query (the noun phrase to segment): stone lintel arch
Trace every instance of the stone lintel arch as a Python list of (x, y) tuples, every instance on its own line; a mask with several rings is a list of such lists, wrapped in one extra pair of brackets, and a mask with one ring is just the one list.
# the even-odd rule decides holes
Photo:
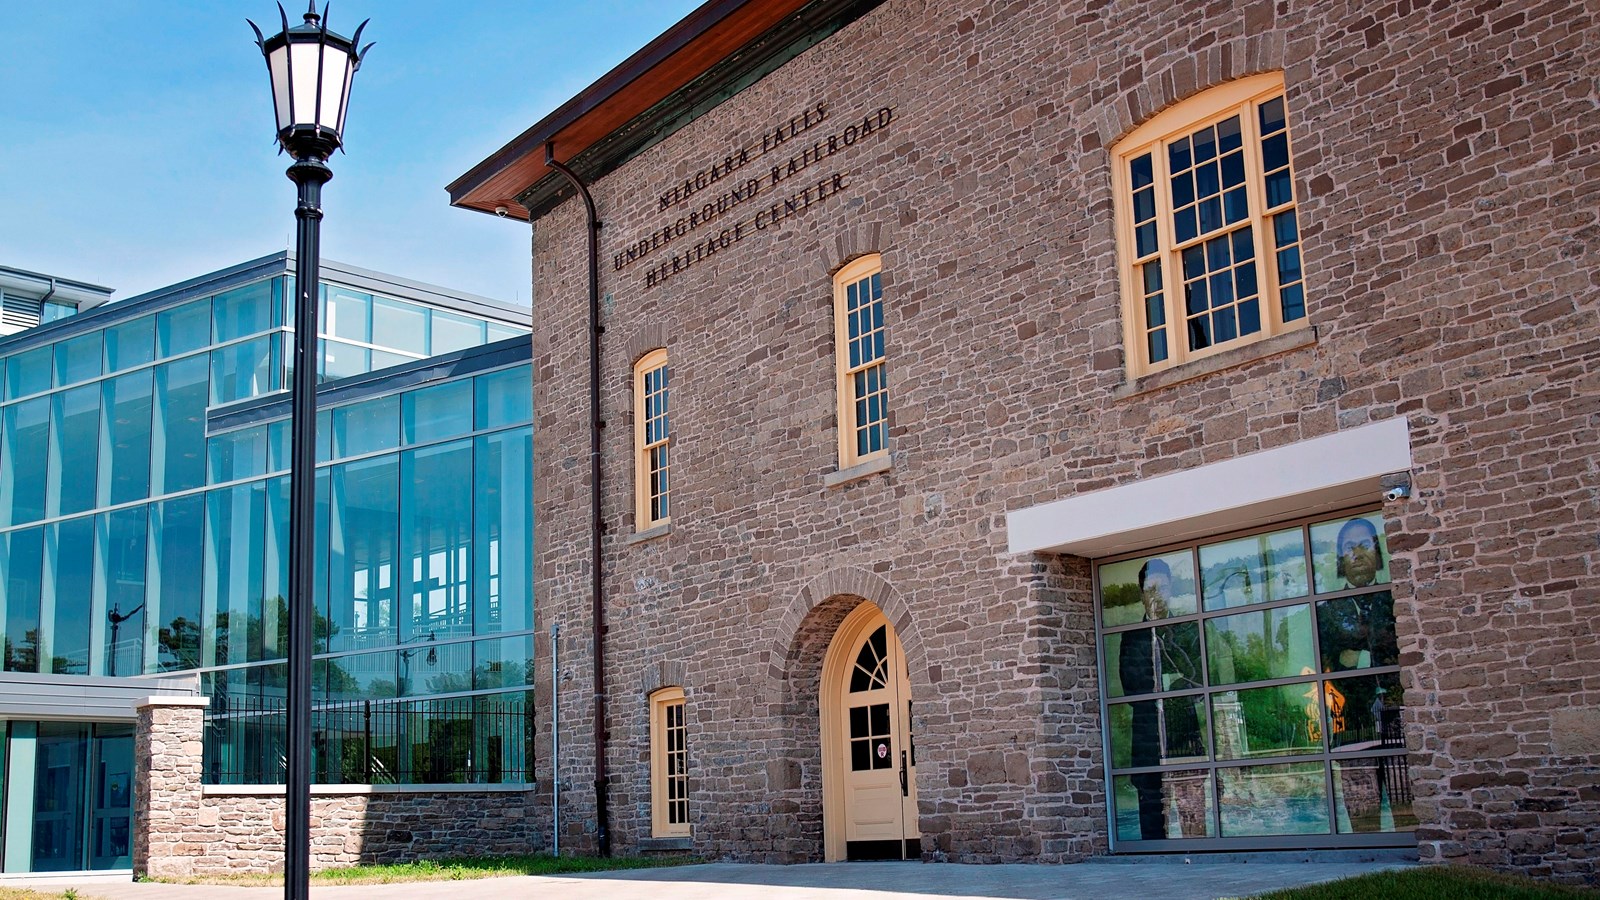
[[(914, 699), (925, 699), (934, 679), (929, 674), (920, 632), (906, 603), (887, 581), (873, 573), (856, 567), (839, 567), (816, 576), (798, 591), (778, 620), (773, 641), (768, 651), (769, 701), (777, 706), (792, 698), (790, 690), (798, 676), (816, 677), (816, 672), (801, 672), (800, 659), (815, 656), (814, 665), (820, 666), (822, 653), (833, 636), (833, 628), (828, 628), (818, 644), (800, 639), (802, 630), (820, 607), (837, 607), (838, 619), (863, 600), (872, 602), (882, 610), (897, 632), (906, 656)], [(808, 703), (816, 698), (804, 698)]]
[[(888, 230), (881, 221), (862, 221), (845, 225), (835, 234), (831, 243), (824, 240), (818, 248), (814, 266), (814, 274), (820, 281), (829, 282), (837, 272), (849, 263), (860, 257), (883, 252), (883, 248), (889, 243), (886, 239)], [(831, 305), (832, 297), (830, 291), (828, 298)], [(885, 266), (885, 278), (889, 277)]]
[(1110, 148), (1135, 128), (1166, 108), (1208, 89), (1245, 77), (1284, 69), (1286, 37), (1280, 30), (1226, 38), (1195, 53), (1181, 57), (1165, 70), (1146, 71), (1146, 77), (1111, 101), (1099, 105), (1097, 127), (1101, 147)]
[(629, 371), (629, 378), (632, 378), (632, 367), (647, 354), (655, 350), (667, 348), (668, 337), (666, 328), (660, 322), (651, 322), (639, 326), (629, 337), (625, 344), (625, 355)]

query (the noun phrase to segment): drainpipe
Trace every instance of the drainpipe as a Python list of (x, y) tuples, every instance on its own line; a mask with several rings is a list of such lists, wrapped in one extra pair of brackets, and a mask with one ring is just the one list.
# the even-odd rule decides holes
[(559, 749), (560, 743), (559, 732), (559, 686), (560, 680), (559, 657), (559, 623), (552, 623), (550, 631), (551, 637), (551, 676), (552, 744), (552, 789), (553, 793), (552, 806), (553, 817), (552, 840), (552, 856), (560, 857), (560, 798)]
[(601, 542), (603, 527), (601, 515), (601, 430), (604, 426), (600, 406), (600, 339), (603, 329), (599, 322), (598, 235), (602, 224), (597, 217), (594, 201), (585, 184), (569, 167), (555, 160), (553, 141), (545, 144), (547, 166), (562, 174), (579, 193), (585, 203), (588, 225), (589, 352), (591, 514), (593, 659), (594, 675), (594, 720), (596, 831), (598, 854), (603, 857), (610, 855), (606, 750), (607, 742), (604, 649), (607, 629), (604, 620)]

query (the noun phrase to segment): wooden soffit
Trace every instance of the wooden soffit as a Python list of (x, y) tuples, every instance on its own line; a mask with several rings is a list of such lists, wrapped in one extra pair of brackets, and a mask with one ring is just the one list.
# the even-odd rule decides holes
[(451, 205), (491, 213), (503, 206), (509, 216), (525, 220), (539, 217), (570, 195), (570, 188), (545, 165), (545, 144), (553, 142), (555, 157), (573, 168), (587, 182), (593, 182), (880, 4), (883, 0), (709, 0), (657, 38), (448, 186)]

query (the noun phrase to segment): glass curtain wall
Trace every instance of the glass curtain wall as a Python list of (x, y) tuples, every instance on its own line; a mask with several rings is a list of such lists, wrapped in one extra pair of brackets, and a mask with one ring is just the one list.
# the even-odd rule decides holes
[(1404, 846), (1416, 826), (1401, 721), (1404, 705), (1382, 513), (1374, 510), (1098, 564), (1097, 591), (1113, 832), (1119, 850), (1209, 849), (1230, 846)]

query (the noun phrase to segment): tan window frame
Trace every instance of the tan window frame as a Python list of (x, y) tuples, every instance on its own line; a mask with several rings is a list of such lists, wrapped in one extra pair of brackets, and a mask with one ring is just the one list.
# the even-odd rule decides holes
[(670, 461), (669, 392), (670, 372), (666, 349), (658, 349), (645, 355), (634, 366), (635, 525), (638, 532), (668, 524), (670, 519)]
[(688, 812), (687, 739), (685, 694), (681, 687), (666, 687), (650, 695), (652, 837), (685, 837), (691, 834)]
[(881, 256), (874, 254), (856, 260), (843, 267), (834, 277), (834, 294), (839, 468), (844, 469), (888, 455), (886, 356), (884, 336), (884, 303), (881, 287)]
[[(1301, 262), (1290, 117), (1285, 104), (1282, 133), (1287, 149), (1288, 196), (1269, 206), (1263, 166), (1262, 128), (1258, 115), (1260, 105), (1284, 96), (1283, 74), (1278, 72), (1248, 77), (1213, 88), (1161, 112), (1119, 141), (1112, 152), (1117, 244), (1127, 364), (1130, 378), (1173, 367), (1308, 325)], [(1168, 150), (1171, 145), (1238, 115), (1247, 212), (1244, 218), (1231, 222), (1223, 205), (1223, 224), (1179, 242), (1174, 219), (1175, 192)], [(1207, 345), (1191, 349), (1190, 291), (1222, 279), (1231, 267), (1216, 268), (1211, 246), (1218, 238), (1238, 232), (1230, 262), (1233, 276), (1224, 286), (1236, 299), (1212, 309), (1209, 295), (1204, 302), (1209, 314), (1193, 316), (1210, 328)], [(1257, 293), (1254, 313), (1260, 325), (1254, 333), (1237, 334), (1247, 317), (1246, 304), (1238, 303), (1240, 286), (1253, 270)], [(1148, 153), (1151, 158), (1153, 183), (1136, 188), (1132, 164)], [(1185, 251), (1207, 253), (1203, 276), (1185, 277)], [(1215, 322), (1228, 308), (1237, 312), (1231, 337)], [(1241, 263), (1245, 228), (1253, 254), (1253, 269)], [(1146, 226), (1145, 250), (1139, 251), (1138, 228)], [(1155, 358), (1164, 339), (1166, 358)], [(1179, 208), (1199, 212), (1198, 204), (1185, 204)], [(1148, 229), (1154, 226), (1153, 250)], [(1226, 191), (1215, 195), (1221, 205)]]

